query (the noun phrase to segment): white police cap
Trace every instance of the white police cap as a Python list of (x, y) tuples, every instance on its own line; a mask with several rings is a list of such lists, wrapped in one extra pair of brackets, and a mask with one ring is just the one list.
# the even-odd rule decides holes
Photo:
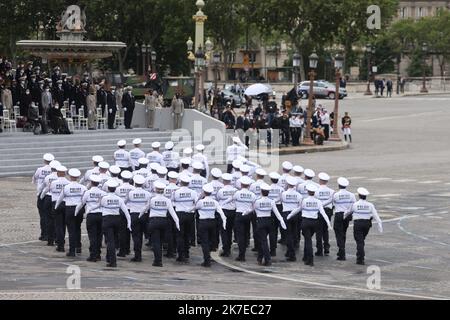
[(133, 177), (133, 181), (135, 184), (142, 185), (145, 183), (145, 178), (141, 175), (136, 175)]
[(54, 160), (56, 158), (50, 153), (46, 153), (45, 155), (44, 153), (43, 160), (44, 160), (48, 162), (50, 162)]
[(152, 170), (156, 170), (154, 171), (158, 170), (159, 166), (160, 168), (160, 164), (156, 163), (155, 164), (154, 162), (150, 164), (150, 169)]
[(224, 173), (222, 176), (222, 180), (227, 181), (232, 181), (233, 177), (232, 175), (228, 173)]
[(163, 183), (159, 181), (155, 181), (153, 185), (155, 189), (157, 189), (162, 190), (166, 188), (166, 185)]
[(170, 171), (168, 174), (168, 177), (171, 179), (178, 179), (179, 175), (178, 173), (174, 171)]
[(349, 182), (348, 179), (344, 178), (345, 177), (341, 177), (339, 178), (338, 178), (337, 182), (339, 186), (341, 186), (345, 188), (349, 186)]
[(136, 138), (138, 139), (135, 139), (132, 141), (133, 145), (138, 145), (142, 143), (142, 140), (140, 138)]
[(253, 182), (252, 181), (248, 176), (244, 176), (239, 179), (239, 180), (242, 186), (243, 185), (249, 185)]
[(58, 166), (56, 170), (59, 172), (67, 172), (67, 168), (65, 166), (59, 165), (61, 166)]
[(256, 169), (255, 173), (259, 176), (266, 176), (267, 174), (267, 173), (264, 169), (260, 168), (259, 168), (257, 169)]
[(315, 177), (315, 173), (314, 171), (310, 169), (306, 169), (304, 172), (304, 174), (306, 177), (313, 178)]
[(202, 144), (200, 144), (196, 146), (196, 150), (198, 151), (202, 151), (205, 150), (205, 146)]
[(281, 179), (280, 178), (280, 175), (276, 172), (271, 172), (269, 175), (270, 179), (277, 180)]
[(96, 155), (97, 156), (93, 156), (92, 159), (93, 162), (99, 163), (105, 160), (104, 159), (102, 156)]
[(239, 137), (233, 137), (233, 142), (236, 143), (240, 143), (241, 141)]
[(139, 164), (142, 165), (148, 165), (150, 161), (147, 158), (143, 157), (144, 158), (140, 158), (138, 161)]
[(291, 176), (287, 176), (286, 179), (287, 184), (293, 186), (297, 185), (298, 180), (295, 177)]
[(89, 179), (91, 182), (100, 183), (102, 179), (99, 175), (93, 174), (92, 173), (89, 177)]
[(162, 166), (159, 166), (158, 170), (157, 168), (157, 174), (160, 175), (166, 175), (168, 173), (168, 169)]
[(326, 173), (323, 172), (319, 173), (318, 178), (323, 181), (328, 181), (330, 180), (330, 176)]
[(60, 165), (61, 167), (61, 163), (59, 161), (55, 160), (51, 161), (49, 165), (50, 165), (51, 169), (55, 169), (56, 170)]
[(192, 165), (193, 169), (198, 170), (202, 170), (203, 168), (203, 164), (199, 162), (194, 162)]
[(264, 191), (270, 191), (271, 189), (271, 188), (268, 184), (264, 183), (262, 185), (261, 183), (260, 189)]
[(189, 158), (182, 158), (180, 161), (180, 163), (186, 165), (190, 165), (191, 163), (191, 159)]
[(292, 170), (293, 166), (291, 162), (287, 161), (286, 161), (282, 163), (282, 167), (284, 170), (288, 170), (288, 171)]
[(306, 190), (309, 192), (316, 192), (318, 188), (317, 187), (316, 185), (312, 183), (308, 183), (306, 186)]
[(128, 179), (128, 180), (132, 178), (133, 176), (133, 175), (130, 171), (126, 170), (121, 173), (121, 177), (124, 179)]
[(222, 176), (222, 172), (221, 170), (217, 168), (213, 168), (211, 171), (211, 175), (216, 178), (220, 178)]
[(110, 167), (109, 163), (108, 163), (104, 161), (103, 161), (99, 163), (99, 168), (104, 169), (109, 169)]
[(117, 146), (122, 147), (126, 145), (126, 140), (120, 140), (117, 142)]
[(302, 173), (304, 172), (304, 168), (301, 166), (298, 165), (293, 167), (293, 171), (296, 173)]
[(75, 168), (71, 169), (68, 172), (69, 176), (76, 178), (80, 177), (81, 175), (81, 174), (80, 170), (79, 170)]
[(203, 191), (206, 193), (213, 193), (214, 189), (212, 185), (208, 184), (205, 184), (203, 187)]
[(192, 148), (188, 147), (189, 148), (185, 148), (183, 151), (183, 154), (188, 155), (192, 154), (193, 152)]
[(181, 174), (179, 177), (180, 181), (184, 183), (189, 183), (191, 179), (189, 175), (185, 174)]
[(165, 145), (165, 149), (168, 150), (170, 150), (174, 148), (174, 143), (172, 141), (168, 141)]
[(249, 166), (245, 165), (241, 165), (239, 169), (241, 172), (245, 173), (249, 173), (251, 169)]
[(233, 168), (238, 169), (244, 164), (242, 162), (238, 160), (234, 160), (232, 163)]
[(154, 149), (160, 148), (161, 145), (160, 142), (153, 142), (151, 146), (152, 146), (153, 150)]
[(119, 185), (119, 183), (114, 179), (110, 179), (104, 184), (109, 188), (117, 188)]
[(366, 196), (370, 195), (369, 191), (366, 189), (362, 187), (357, 189), (357, 193), (362, 196)]
[(109, 171), (113, 174), (120, 174), (121, 170), (120, 167), (113, 165), (114, 166), (110, 166)]

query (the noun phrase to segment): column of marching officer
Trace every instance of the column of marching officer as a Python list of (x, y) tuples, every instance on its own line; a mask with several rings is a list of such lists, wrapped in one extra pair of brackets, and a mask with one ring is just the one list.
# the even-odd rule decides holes
[[(227, 149), (227, 174), (215, 167), (210, 170), (204, 145), (196, 145), (196, 153), (190, 148), (185, 148), (180, 156), (171, 140), (166, 143), (164, 152), (160, 152), (161, 144), (155, 141), (151, 146), (152, 150), (147, 154), (141, 149), (142, 139), (133, 140), (133, 148), (127, 151), (127, 141), (121, 140), (117, 143), (118, 149), (114, 154), (114, 164), (110, 165), (99, 155), (92, 157), (93, 167), (83, 174), (75, 167), (69, 170), (48, 153), (43, 156), (44, 166), (37, 169), (33, 177), (37, 190), (37, 206), (40, 217), (41, 241), (47, 241), (48, 246), (56, 246), (56, 252), (66, 252), (67, 257), (75, 257), (82, 253), (81, 226), (85, 219), (89, 242), (89, 256), (86, 261), (95, 262), (100, 261), (103, 239), (106, 245), (106, 261), (108, 267), (117, 267), (117, 257), (125, 257), (131, 254), (131, 242), (134, 255), (130, 262), (141, 262), (144, 242), (153, 249), (153, 266), (162, 267), (163, 255), (183, 264), (189, 262), (191, 247), (199, 244), (202, 250), (204, 267), (211, 266), (211, 252), (222, 246), (220, 257), (231, 257), (233, 242), (237, 244), (238, 254), (235, 261), (246, 261), (246, 254), (252, 239), (259, 264), (269, 266), (279, 244), (286, 246), (285, 256), (287, 261), (294, 262), (303, 235), (304, 248), (302, 258), (305, 265), (314, 266), (314, 256), (330, 255), (329, 231), (334, 230), (337, 244), (337, 260), (346, 260), (346, 236), (349, 225), (353, 219), (353, 232), (357, 248), (357, 264), (364, 264), (365, 252), (365, 240), (374, 219), (382, 233), (382, 222), (373, 204), (367, 201), (369, 193), (365, 188), (357, 188), (358, 200), (347, 188), (350, 182), (341, 176), (337, 181), (339, 190), (335, 191), (328, 186), (331, 177), (323, 171), (316, 176), (314, 171), (286, 161), (282, 163), (282, 172), (267, 172), (256, 164), (245, 159), (245, 147), (238, 138), (233, 138), (234, 144)], [(313, 251), (313, 236), (316, 240), (316, 252)], [(68, 234), (68, 249), (66, 245), (66, 230)]]

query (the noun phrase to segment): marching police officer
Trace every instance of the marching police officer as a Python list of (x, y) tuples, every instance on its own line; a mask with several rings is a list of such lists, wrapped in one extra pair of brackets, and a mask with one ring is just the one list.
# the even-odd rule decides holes
[(222, 245), (222, 251), (219, 256), (225, 257), (229, 257), (231, 252), (231, 248), (233, 232), (235, 223), (236, 207), (234, 201), (225, 202), (233, 198), (237, 190), (231, 183), (232, 177), (230, 173), (226, 173), (222, 175), (222, 179), (224, 186), (217, 192), (216, 197), (226, 217), (226, 227), (221, 231)]
[[(130, 253), (130, 247), (131, 237), (130, 232), (127, 227), (127, 222), (125, 212), (120, 211), (120, 222), (119, 231), (117, 232), (116, 245), (119, 249), (119, 254), (123, 257)], [(130, 171), (124, 170), (121, 174), (122, 181), (123, 183), (116, 188), (115, 194), (119, 196), (125, 203), (127, 200), (130, 192), (136, 188), (129, 183), (132, 181), (133, 175)]]
[(289, 220), (287, 218), (291, 212), (301, 207), (302, 197), (296, 190), (297, 180), (294, 176), (288, 176), (286, 179), (287, 190), (281, 194), (282, 210), (282, 216), (287, 226), (287, 231), (285, 236), (287, 248), (286, 256), (288, 261), (296, 261), (295, 246), (296, 236), (298, 233), (299, 223), (298, 225), (299, 220), (294, 217)]
[(287, 188), (286, 178), (291, 175), (290, 172), (292, 171), (293, 167), (292, 163), (288, 161), (286, 161), (282, 163), (282, 170), (283, 172), (279, 179), (278, 183), (285, 191)]
[(132, 171), (131, 164), (130, 156), (129, 151), (125, 150), (126, 142), (125, 140), (121, 140), (117, 142), (118, 150), (114, 152), (114, 153), (113, 157), (115, 161), (115, 165), (121, 168), (122, 171), (126, 170), (128, 171)]
[(165, 163), (162, 155), (159, 150), (161, 145), (160, 142), (154, 142), (153, 141), (152, 146), (153, 151), (147, 154), (145, 158), (149, 159), (150, 163), (156, 163), (160, 165), (161, 166), (165, 166)]
[(181, 187), (173, 193), (173, 202), (179, 221), (179, 232), (177, 235), (177, 247), (178, 255), (177, 262), (186, 262), (189, 257), (189, 253), (190, 241), (193, 233), (195, 239), (195, 218), (194, 214), (195, 204), (197, 201), (199, 196), (197, 192), (188, 187), (190, 182), (190, 177), (182, 173), (179, 177)]
[(147, 207), (149, 202), (151, 198), (151, 194), (147, 191), (142, 188), (145, 182), (145, 178), (140, 175), (135, 175), (133, 179), (135, 185), (135, 189), (131, 190), (128, 195), (126, 203), (130, 213), (131, 221), (132, 235), (134, 246), (134, 256), (131, 260), (131, 262), (142, 262), (142, 250), (143, 234), (145, 230), (147, 221), (146, 222), (147, 217), (139, 217), (141, 212)]
[(340, 177), (337, 181), (339, 189), (333, 196), (333, 201), (335, 208), (335, 214), (333, 227), (335, 232), (336, 240), (338, 248), (337, 260), (344, 261), (346, 260), (345, 246), (346, 242), (346, 234), (349, 224), (351, 217), (344, 218), (344, 212), (350, 212), (353, 205), (356, 201), (354, 194), (345, 189), (349, 186), (349, 182), (346, 178)]
[(171, 141), (170, 141), (165, 144), (165, 149), (167, 150), (163, 152), (162, 155), (165, 167), (167, 168), (169, 172), (172, 171), (179, 172), (180, 161), (180, 157), (178, 152), (173, 151), (174, 145), (175, 144)]
[[(334, 190), (328, 187), (327, 184), (330, 178), (328, 174), (322, 172), (318, 174), (319, 182), (319, 187), (315, 195), (322, 203), (324, 210), (328, 217), (330, 222), (333, 214), (333, 200)], [(320, 216), (319, 218), (320, 225), (316, 235), (316, 244), (317, 252), (314, 254), (317, 256), (328, 256), (330, 247), (329, 240), (329, 235), (327, 226), (324, 220)]]
[(65, 222), (69, 235), (69, 251), (65, 256), (71, 257), (75, 257), (76, 253), (81, 254), (81, 226), (83, 219), (83, 215), (76, 215), (75, 212), (76, 207), (81, 203), (84, 192), (88, 189), (77, 181), (81, 174), (81, 172), (77, 169), (70, 169), (68, 173), (70, 178), (70, 183), (65, 186), (62, 190), (55, 205), (55, 210), (57, 210), (63, 201), (65, 204)]
[(145, 153), (140, 149), (142, 141), (141, 139), (137, 138), (132, 141), (134, 147), (133, 149), (129, 151), (131, 167), (132, 167), (133, 171), (136, 170), (139, 166), (138, 160), (145, 157)]
[(211, 265), (210, 249), (211, 249), (210, 245), (214, 240), (216, 232), (216, 227), (215, 213), (218, 212), (222, 220), (222, 224), (224, 229), (226, 228), (226, 217), (219, 204), (212, 196), (214, 190), (213, 186), (208, 184), (203, 186), (204, 198), (199, 200), (196, 205), (197, 210), (199, 215), (199, 221), (198, 232), (200, 236), (203, 255), (204, 261), (201, 265), (204, 267), (210, 267)]
[(361, 265), (365, 265), (365, 249), (364, 251), (365, 243), (365, 239), (368, 234), (370, 229), (372, 226), (372, 218), (374, 218), (378, 224), (378, 229), (381, 234), (383, 231), (382, 222), (376, 210), (374, 205), (366, 200), (368, 195), (370, 194), (367, 189), (363, 188), (358, 188), (357, 192), (360, 199), (352, 205), (351, 211), (344, 214), (344, 218), (351, 214), (353, 215), (354, 228), (354, 238), (356, 242), (357, 248), (357, 264)]
[[(261, 197), (255, 200), (251, 209), (243, 213), (244, 216), (254, 211), (257, 218), (257, 226), (255, 230), (259, 244), (258, 247), (258, 256), (257, 260), (260, 265), (269, 266), (271, 265), (271, 255), (268, 244), (267, 239), (268, 236), (273, 229), (272, 214), (274, 214), (280, 223), (282, 228), (286, 230), (286, 225), (281, 215), (278, 210), (274, 200), (270, 199), (268, 196), (272, 188), (272, 187), (266, 184), (261, 184)], [(264, 264), (261, 262), (264, 258)]]
[(240, 137), (233, 137), (233, 145), (229, 146), (226, 151), (227, 163), (227, 173), (231, 173), (232, 171), (233, 166), (232, 165), (233, 161), (237, 160), (239, 156), (243, 156), (243, 155), (248, 148), (245, 144), (243, 144), (239, 138)]
[(94, 167), (93, 168), (86, 171), (84, 176), (81, 178), (80, 183), (85, 185), (87, 187), (89, 186), (90, 178), (90, 176), (94, 174), (97, 175), (99, 174), (99, 166), (98, 168), (99, 163), (104, 161), (104, 159), (102, 156), (96, 155), (97, 156), (93, 156), (92, 159)]
[[(271, 186), (270, 184), (271, 189), (268, 196), (270, 199), (274, 200), (276, 205), (279, 212), (283, 211), (281, 200), (281, 195), (285, 190), (279, 183), (281, 176), (276, 172), (271, 172), (269, 175), (271, 182)], [(270, 253), (272, 257), (276, 256), (277, 241), (279, 224), (278, 219), (272, 214), (272, 227), (271, 231), (269, 235), (270, 243)], [(283, 228), (280, 229), (283, 230)]]
[[(102, 222), (102, 227), (107, 245), (107, 252), (106, 256), (107, 266), (113, 268), (117, 267), (116, 250), (116, 246), (115, 239), (119, 229), (120, 223), (120, 211), (125, 214), (127, 221), (127, 227), (131, 232), (131, 219), (124, 201), (120, 197), (115, 194), (116, 188), (119, 186), (116, 180), (110, 180), (106, 182), (108, 189), (107, 195), (101, 198), (100, 203), (91, 210), (94, 212), (99, 209), (101, 210), (103, 219)], [(90, 210), (85, 213), (89, 214)]]
[(152, 197), (148, 206), (141, 212), (140, 217), (144, 215), (144, 213), (150, 210), (148, 227), (154, 252), (154, 261), (152, 265), (158, 267), (162, 267), (162, 243), (168, 228), (170, 227), (167, 215), (168, 211), (174, 221), (178, 230), (180, 231), (179, 220), (173, 208), (173, 205), (170, 199), (166, 198), (163, 194), (166, 185), (158, 181), (157, 180), (154, 184), (156, 194)]
[(97, 207), (102, 197), (104, 197), (107, 193), (99, 188), (98, 187), (101, 180), (100, 176), (93, 174), (89, 177), (91, 188), (84, 193), (80, 203), (77, 206), (75, 210), (75, 215), (78, 215), (83, 206), (85, 207), (86, 217), (86, 226), (90, 243), (89, 250), (89, 256), (87, 259), (88, 262), (96, 262), (101, 260), (102, 232), (102, 213), (100, 210), (92, 211), (93, 208)]
[(329, 229), (331, 229), (330, 221), (323, 208), (321, 201), (315, 198), (315, 194), (318, 188), (314, 183), (310, 183), (306, 185), (306, 189), (308, 193), (307, 197), (303, 198), (301, 207), (298, 208), (289, 214), (286, 220), (289, 220), (295, 216), (298, 212), (302, 211), (302, 231), (304, 238), (305, 243), (304, 246), (304, 253), (303, 260), (306, 265), (314, 266), (314, 258), (312, 244), (312, 236), (316, 233), (319, 226), (318, 214), (320, 213), (325, 220), (327, 224)]
[(205, 146), (202, 144), (200, 144), (196, 146), (197, 153), (192, 156), (193, 161), (202, 163), (203, 167), (202, 171), (200, 173), (201, 176), (206, 178), (207, 180), (209, 177), (209, 173), (210, 175), (209, 169), (209, 165), (207, 156), (202, 152), (205, 150)]

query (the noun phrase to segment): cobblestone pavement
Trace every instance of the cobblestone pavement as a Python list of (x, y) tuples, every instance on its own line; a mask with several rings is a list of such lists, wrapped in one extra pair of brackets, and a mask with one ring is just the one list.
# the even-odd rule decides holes
[[(87, 237), (83, 235), (83, 255), (71, 260), (38, 240), (38, 215), (35, 206), (34, 189), (29, 177), (0, 179), (0, 299), (258, 299), (405, 299), (450, 298), (450, 227), (449, 218), (450, 176), (450, 147), (445, 131), (450, 119), (448, 96), (383, 99), (348, 100), (343, 102), (342, 111), (349, 111), (353, 118), (354, 142), (350, 150), (323, 153), (282, 156), (279, 161), (289, 160), (320, 171), (325, 170), (332, 176), (334, 188), (336, 178), (342, 175), (350, 178), (352, 190), (365, 185), (372, 194), (370, 198), (377, 207), (385, 224), (383, 234), (379, 234), (376, 227), (371, 230), (366, 242), (366, 266), (355, 266), (355, 247), (351, 227), (348, 233), (348, 258), (346, 262), (335, 261), (336, 246), (334, 235), (331, 235), (331, 257), (315, 258), (315, 267), (306, 267), (301, 262), (287, 263), (284, 258), (284, 247), (280, 245), (272, 267), (259, 267), (253, 252), (248, 252), (247, 263), (239, 263), (230, 258), (221, 259), (214, 255), (216, 261), (210, 270), (200, 267), (201, 253), (199, 248), (194, 248), (190, 265), (179, 265), (173, 260), (164, 260), (164, 269), (151, 267), (153, 254), (145, 249), (142, 264), (133, 264), (119, 257), (118, 268), (114, 270), (106, 268), (104, 261), (92, 264), (85, 261), (87, 254)], [(67, 266), (78, 265), (81, 271), (81, 290), (67, 290), (66, 283), (68, 277)], [(369, 266), (379, 266), (381, 274), (381, 289), (370, 290), (367, 285)]]

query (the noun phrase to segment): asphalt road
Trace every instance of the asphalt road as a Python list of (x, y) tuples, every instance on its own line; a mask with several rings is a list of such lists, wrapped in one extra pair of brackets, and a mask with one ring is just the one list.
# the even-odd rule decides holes
[[(384, 223), (384, 234), (379, 234), (376, 227), (371, 230), (366, 242), (366, 266), (355, 265), (355, 245), (350, 227), (348, 234), (348, 259), (344, 262), (335, 261), (336, 248), (334, 235), (331, 235), (331, 257), (315, 258), (315, 267), (306, 267), (301, 262), (287, 263), (284, 258), (284, 248), (280, 246), (272, 267), (261, 267), (256, 264), (256, 257), (249, 251), (247, 263), (239, 263), (230, 258), (216, 260), (212, 268), (206, 270), (199, 266), (202, 260), (199, 248), (194, 248), (190, 265), (179, 265), (173, 260), (164, 260), (164, 269), (151, 267), (152, 253), (145, 250), (142, 264), (130, 264), (127, 259), (119, 259), (117, 270), (106, 269), (104, 261), (94, 264), (86, 263), (88, 242), (84, 235), (84, 251), (81, 257), (69, 259), (38, 241), (38, 217), (35, 205), (34, 190), (29, 178), (16, 178), (0, 179), (1, 196), (0, 211), (0, 299), (316, 299), (450, 299), (450, 225), (449, 218), (450, 176), (450, 145), (447, 130), (450, 119), (450, 95), (384, 99), (358, 98), (343, 100), (340, 111), (348, 111), (353, 119), (353, 143), (350, 149), (336, 152), (282, 156), (278, 162), (288, 160), (319, 172), (324, 171), (332, 176), (332, 188), (338, 176), (349, 177), (351, 190), (364, 185), (372, 194), (369, 198), (376, 206)], [(81, 290), (67, 290), (67, 267), (71, 265), (78, 265), (81, 271)], [(380, 288), (370, 289), (367, 285), (369, 270), (380, 269)], [(333, 102), (322, 101), (331, 111)]]

